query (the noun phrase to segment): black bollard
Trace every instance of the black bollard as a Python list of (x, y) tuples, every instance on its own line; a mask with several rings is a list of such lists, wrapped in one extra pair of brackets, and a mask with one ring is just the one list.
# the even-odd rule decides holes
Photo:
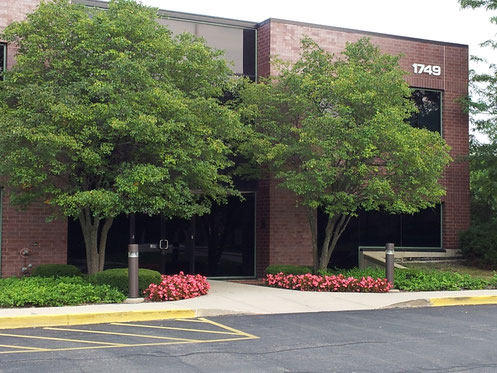
[(385, 248), (385, 271), (387, 280), (392, 284), (392, 288), (394, 285), (394, 243), (386, 243)]
[(128, 244), (128, 279), (129, 293), (128, 291), (129, 298), (138, 298), (139, 296), (138, 278), (139, 258), (139, 251), (138, 244)]

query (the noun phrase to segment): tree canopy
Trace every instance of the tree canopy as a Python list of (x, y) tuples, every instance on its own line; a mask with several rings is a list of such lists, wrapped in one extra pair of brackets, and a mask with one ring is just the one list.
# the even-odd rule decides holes
[[(468, 101), (468, 109), (471, 114), (471, 120), (476, 130), (488, 137), (482, 142), (472, 137), (470, 159), (470, 179), (472, 203), (478, 207), (473, 209), (472, 217), (475, 223), (496, 219), (497, 207), (497, 187), (496, 183), (497, 167), (497, 67), (494, 61), (485, 61), (476, 56), (471, 56), (474, 61), (482, 63), (488, 62), (487, 69), (479, 73), (471, 71), (470, 78), (471, 96)], [(482, 7), (490, 11), (497, 9), (497, 0), (458, 0), (463, 8), (477, 8)], [(488, 39), (481, 44), (494, 49), (497, 49), (497, 41)], [(497, 23), (497, 16), (489, 18), (493, 23)], [(482, 209), (486, 212), (481, 214)]]
[(488, 10), (493, 10), (497, 9), (497, 1), (495, 0), (459, 0), (459, 4), (460, 3), (462, 8), (476, 8), (483, 7)]
[(18, 46), (15, 66), (4, 74), (4, 81), (0, 83), (0, 174), (8, 177), (12, 203), (24, 205), (40, 199), (65, 215), (80, 219), (85, 240), (89, 273), (93, 273), (103, 269), (107, 233), (114, 217), (120, 214), (142, 213), (186, 217), (207, 212), (212, 201), (222, 201), (228, 193), (236, 193), (227, 169), (233, 165), (231, 158), (236, 144), (244, 138), (244, 129), (235, 113), (219, 100), (231, 84), (232, 72), (221, 57), (222, 52), (207, 47), (204, 42), (189, 34), (175, 35), (157, 23), (157, 11), (129, 0), (111, 0), (106, 11), (71, 4), (69, 0), (55, 0), (42, 3), (25, 21), (11, 23), (0, 37)]
[[(335, 56), (325, 51), (308, 37), (302, 41), (302, 57), (294, 65), (280, 66), (281, 74), (265, 84), (249, 85), (242, 93), (241, 113), (257, 134), (257, 139), (247, 151), (261, 164), (265, 164), (272, 175), (281, 182), (281, 186), (295, 193), (298, 203), (306, 208), (312, 234), (315, 269), (327, 267), (334, 249), (351, 216), (357, 215), (360, 210), (383, 210), (394, 213), (413, 213), (439, 202), (444, 190), (439, 181), (449, 161), (448, 147), (438, 133), (411, 127), (407, 120), (416, 108), (409, 98), (411, 93), (398, 64), (399, 57), (382, 54), (367, 38), (348, 44), (342, 56)], [(328, 216), (324, 242), (319, 249), (317, 241), (316, 208), (322, 209)]]

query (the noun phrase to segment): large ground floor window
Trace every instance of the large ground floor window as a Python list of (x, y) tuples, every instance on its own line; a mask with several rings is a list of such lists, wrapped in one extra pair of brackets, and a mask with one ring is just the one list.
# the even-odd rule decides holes
[[(198, 273), (211, 277), (255, 277), (255, 192), (243, 193), (243, 200), (237, 197), (228, 197), (228, 204), (214, 205), (210, 214), (195, 217), (189, 220), (179, 219), (169, 219), (159, 216), (135, 215), (135, 233), (136, 241), (140, 246), (139, 267), (157, 270), (167, 274), (182, 272), (189, 273)], [(129, 242), (130, 220), (127, 216), (119, 216), (115, 220), (108, 237), (105, 268), (127, 267), (127, 246)], [(68, 263), (77, 265), (85, 269), (85, 252), (83, 239), (79, 222), (70, 220), (68, 232)], [(163, 252), (158, 248), (160, 240), (167, 240), (169, 248)]]
[[(390, 214), (380, 211), (364, 211), (352, 219), (340, 238), (329, 265), (341, 268), (350, 268), (358, 265), (358, 246), (384, 247), (385, 243), (392, 242), (397, 247), (413, 248), (419, 250), (427, 250), (440, 249), (442, 245), (441, 238), (442, 227), (441, 220), (441, 205), (423, 210), (415, 214)], [(319, 211), (318, 218), (318, 227), (319, 243), (323, 242), (327, 216)]]

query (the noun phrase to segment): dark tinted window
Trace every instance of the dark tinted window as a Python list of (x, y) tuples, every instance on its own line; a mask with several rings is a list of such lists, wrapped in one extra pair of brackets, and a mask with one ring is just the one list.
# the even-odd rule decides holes
[[(213, 204), (210, 214), (194, 217), (190, 220), (176, 218), (168, 219), (159, 215), (151, 216), (136, 213), (135, 220), (136, 243), (141, 244), (139, 257), (140, 267), (159, 271), (163, 269), (165, 274), (173, 274), (182, 271), (186, 273), (200, 273), (204, 275), (219, 277), (234, 276), (251, 277), (255, 275), (255, 192), (243, 193), (243, 200), (237, 197), (229, 196), (226, 204)], [(124, 215), (119, 215), (115, 219), (108, 236), (106, 251), (105, 268), (126, 267), (130, 225), (129, 218)], [(76, 220), (68, 219), (68, 263), (79, 267), (85, 272), (86, 266), (85, 247), (80, 225)], [(147, 247), (147, 244), (158, 244), (161, 239), (168, 239), (169, 249), (163, 253), (155, 247)]]
[(0, 43), (0, 79), (3, 79), (3, 72), (5, 71), (6, 67), (6, 45), (2, 43)]
[(224, 51), (224, 57), (228, 62), (232, 63), (231, 67), (235, 73), (255, 78), (255, 30), (242, 28), (218, 25), (191, 22), (186, 20), (179, 20), (173, 19), (161, 18), (157, 21), (162, 25), (166, 25), (174, 34), (178, 34), (188, 32), (205, 39), (207, 45)]
[[(357, 252), (359, 246), (373, 246), (382, 247), (388, 242), (392, 242), (398, 247), (435, 248), (441, 248), (441, 205), (423, 210), (415, 214), (402, 214), (394, 215), (379, 211), (361, 211), (358, 217), (352, 218), (338, 242), (331, 259), (331, 265), (339, 267), (352, 267), (357, 265)], [(318, 215), (318, 226), (319, 244), (323, 243), (327, 217), (321, 210)]]
[(431, 131), (436, 131), (441, 133), (441, 91), (435, 91), (416, 89), (412, 91), (411, 98), (415, 103), (419, 111), (411, 117), (410, 122), (413, 127), (421, 128), (425, 128)]

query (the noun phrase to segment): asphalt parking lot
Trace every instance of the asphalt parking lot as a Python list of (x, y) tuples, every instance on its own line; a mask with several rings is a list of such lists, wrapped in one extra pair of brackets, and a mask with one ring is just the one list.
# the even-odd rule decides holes
[(189, 344), (199, 344), (236, 341), (241, 340), (257, 339), (259, 337), (231, 327), (205, 318), (196, 318), (194, 319), (177, 319), (134, 323), (130, 322), (124, 323), (113, 323), (93, 325), (84, 325), (64, 327), (54, 327), (32, 328), (5, 330), (0, 330), (0, 354), (30, 354), (44, 352), (69, 351), (99, 349), (130, 349), (138, 347)]

